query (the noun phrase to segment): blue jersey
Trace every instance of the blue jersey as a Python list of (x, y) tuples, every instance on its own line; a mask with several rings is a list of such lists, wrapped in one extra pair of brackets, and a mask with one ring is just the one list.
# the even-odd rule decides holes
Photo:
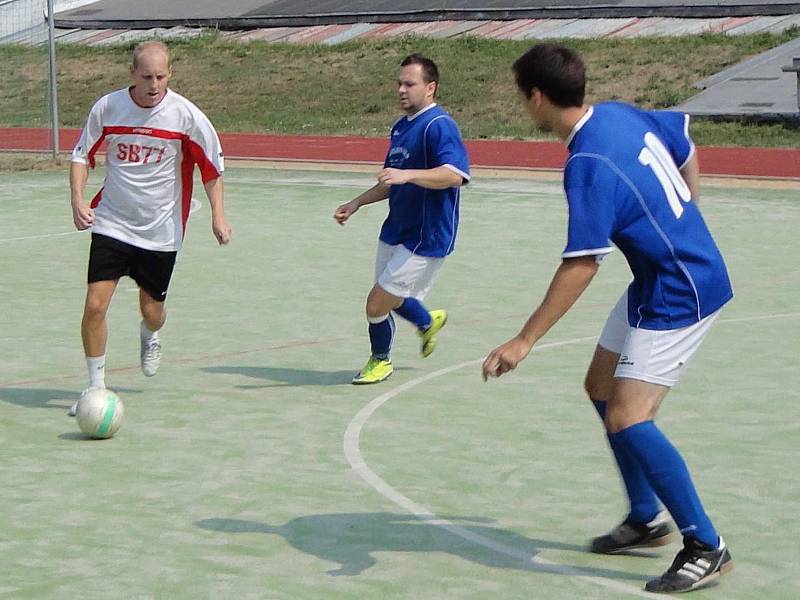
[(692, 158), (695, 148), (688, 134), (688, 116), (681, 113), (662, 111), (646, 111), (621, 103), (602, 103), (594, 106), (576, 126), (567, 142), (570, 154), (565, 167), (564, 184), (569, 210), (567, 245), (562, 256), (602, 255), (612, 251), (612, 242), (625, 256), (635, 278), (628, 288), (628, 318), (631, 326), (647, 329), (666, 330), (688, 326), (713, 313), (731, 298), (733, 293), (724, 261), (679, 171)]
[[(460, 187), (453, 187), (441, 190), (432, 190), (410, 183), (401, 185), (391, 185), (389, 200), (389, 213), (380, 232), (380, 240), (391, 245), (402, 244), (412, 252), (421, 256), (442, 257), (453, 252), (459, 220)], [(469, 166), (467, 153), (459, 130), (454, 120), (444, 109), (434, 104), (413, 115), (401, 118), (392, 127), (389, 150), (383, 166), (401, 169), (430, 169), (445, 165), (461, 176), (465, 183), (469, 180)]]

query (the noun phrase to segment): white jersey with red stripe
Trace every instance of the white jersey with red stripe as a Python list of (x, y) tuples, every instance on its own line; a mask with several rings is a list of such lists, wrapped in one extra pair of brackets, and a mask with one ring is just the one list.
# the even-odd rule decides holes
[(177, 251), (181, 246), (191, 203), (194, 165), (198, 166), (204, 184), (218, 177), (225, 170), (219, 137), (208, 119), (193, 103), (170, 89), (158, 105), (147, 109), (136, 105), (127, 88), (105, 95), (92, 107), (86, 124), (72, 154), (72, 161), (95, 166), (95, 155), (105, 140), (107, 146), (105, 183), (90, 204), (96, 213), (92, 231), (145, 249), (163, 251)]

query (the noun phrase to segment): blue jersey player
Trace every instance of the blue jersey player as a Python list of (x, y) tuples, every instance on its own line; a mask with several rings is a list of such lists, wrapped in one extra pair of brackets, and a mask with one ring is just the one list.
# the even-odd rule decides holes
[(429, 311), (422, 303), (446, 257), (453, 251), (459, 220), (460, 187), (470, 179), (467, 153), (457, 125), (450, 115), (434, 101), (439, 77), (436, 65), (429, 59), (414, 53), (402, 60), (397, 89), (401, 107), (406, 114), (391, 129), (390, 146), (376, 185), (349, 202), (337, 207), (334, 219), (342, 225), (362, 206), (389, 198), (389, 211), (379, 234), (374, 285), (365, 303), (371, 347), (371, 357), (353, 380), (354, 385), (377, 383), (389, 377), (393, 370), (390, 353), (395, 327), (392, 311), (411, 322), (420, 334), (422, 357), (428, 357), (434, 350), (437, 334), (446, 323), (447, 315), (444, 310)]
[(661, 504), (668, 510), (683, 535), (683, 547), (667, 571), (645, 585), (649, 592), (684, 592), (705, 585), (732, 567), (730, 554), (704, 510), (682, 456), (653, 422), (660, 404), (679, 377), (726, 302), (733, 296), (724, 261), (697, 208), (699, 169), (694, 147), (688, 135), (688, 116), (672, 112), (644, 111), (619, 102), (584, 106), (585, 69), (576, 53), (555, 44), (536, 45), (516, 61), (513, 68), (522, 101), (531, 118), (543, 129), (552, 131), (568, 145), (569, 153), (564, 172), (564, 186), (569, 209), (567, 241), (560, 263), (543, 300), (516, 336), (490, 353), (483, 363), (483, 379), (499, 376), (515, 368), (542, 336), (567, 312), (596, 274), (601, 260), (615, 246), (624, 254), (634, 278), (608, 317), (586, 376), (585, 388), (602, 419), (630, 501), (630, 511), (625, 520), (608, 534), (591, 540), (590, 550), (599, 553), (618, 553), (641, 547), (667, 544), (672, 533)]

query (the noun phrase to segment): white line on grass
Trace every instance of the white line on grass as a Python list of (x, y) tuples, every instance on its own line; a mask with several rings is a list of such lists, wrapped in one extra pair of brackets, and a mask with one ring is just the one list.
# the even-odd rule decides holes
[[(360, 436), (362, 428), (370, 417), (387, 401), (421, 384), (460, 369), (480, 363), (485, 359), (481, 358), (460, 363), (428, 374), (407, 382), (375, 398), (357, 413), (348, 426), (344, 435), (344, 453), (354, 471), (380, 494), (392, 502), (426, 523), (437, 526), (461, 538), (494, 551), (522, 561), (540, 565), (550, 572), (577, 577), (594, 585), (598, 585), (628, 594), (648, 598), (657, 598), (658, 596), (635, 587), (615, 580), (589, 575), (584, 570), (546, 560), (516, 548), (498, 542), (470, 531), (445, 519), (439, 518), (427, 508), (416, 503), (396, 490), (379, 476), (366, 464), (360, 451)], [(538, 351), (597, 339), (597, 335), (540, 345), (533, 350)]]
[(768, 315), (756, 316), (737, 317), (724, 319), (721, 319), (717, 322), (721, 324), (726, 323), (735, 323), (749, 321), (753, 321), (788, 318), (799, 317), (800, 313), (796, 312), (791, 313), (773, 314)]
[[(368, 467), (360, 451), (360, 434), (368, 419), (386, 402), (408, 390), (428, 381), (468, 366), (479, 364), (485, 359), (481, 358), (460, 363), (428, 374), (407, 382), (375, 398), (353, 417), (344, 434), (344, 453), (353, 470), (376, 491), (417, 518), (446, 530), (466, 540), (511, 557), (544, 566), (551, 572), (572, 575), (590, 583), (613, 589), (628, 594), (651, 598), (661, 597), (618, 581), (589, 575), (581, 569), (549, 561), (495, 541), (470, 531), (447, 520), (438, 518), (433, 512), (399, 493)], [(720, 319), (717, 323), (733, 323), (771, 319), (800, 317), (800, 312), (760, 315)], [(534, 348), (534, 352), (576, 343), (597, 339), (597, 335), (545, 344)]]
[[(40, 234), (36, 235), (7, 238), (0, 238), (0, 243), (21, 241), (37, 239), (42, 239), (66, 236), (76, 234), (88, 233), (92, 230), (88, 229), (86, 230), (76, 230), (65, 232)], [(202, 205), (201, 202), (192, 197), (190, 207), (190, 215), (202, 209)]]
[(22, 241), (24, 240), (39, 239), (57, 237), (84, 233), (84, 231), (73, 230), (75, 231), (64, 232), (60, 233), (51, 233), (28, 236), (17, 237), (13, 238), (0, 238), (0, 243), (7, 242)]

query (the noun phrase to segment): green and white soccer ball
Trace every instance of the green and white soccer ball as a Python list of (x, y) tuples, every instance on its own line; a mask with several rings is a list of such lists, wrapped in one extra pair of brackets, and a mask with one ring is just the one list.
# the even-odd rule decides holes
[(78, 402), (76, 414), (76, 420), (81, 430), (91, 438), (104, 439), (112, 437), (119, 429), (122, 424), (124, 415), (124, 405), (118, 396), (109, 389), (91, 389), (83, 394)]

